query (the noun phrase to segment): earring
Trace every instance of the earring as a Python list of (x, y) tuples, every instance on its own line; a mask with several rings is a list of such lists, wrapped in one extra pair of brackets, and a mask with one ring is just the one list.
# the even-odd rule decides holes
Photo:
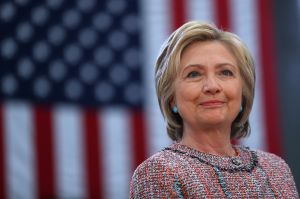
[(174, 114), (178, 113), (178, 109), (176, 105), (174, 105), (172, 109), (173, 113), (176, 113)]
[(243, 108), (241, 104), (240, 109), (240, 114), (243, 110)]

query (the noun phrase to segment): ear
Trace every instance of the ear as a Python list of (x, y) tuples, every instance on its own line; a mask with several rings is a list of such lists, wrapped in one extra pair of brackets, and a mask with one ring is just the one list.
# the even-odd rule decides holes
[(177, 104), (176, 103), (175, 97), (171, 97), (173, 98), (171, 99), (169, 104), (172, 111), (173, 107)]

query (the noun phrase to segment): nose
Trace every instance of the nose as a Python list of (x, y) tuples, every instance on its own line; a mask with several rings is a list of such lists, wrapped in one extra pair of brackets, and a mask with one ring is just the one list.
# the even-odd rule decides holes
[(202, 88), (204, 93), (213, 95), (219, 93), (222, 89), (221, 85), (219, 83), (216, 78), (217, 77), (212, 76), (208, 76), (204, 81), (203, 88)]

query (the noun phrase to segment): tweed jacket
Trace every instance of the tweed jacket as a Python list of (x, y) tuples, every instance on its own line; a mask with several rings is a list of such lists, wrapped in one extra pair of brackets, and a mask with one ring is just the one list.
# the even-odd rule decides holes
[(134, 199), (155, 198), (228, 198), (299, 198), (295, 183), (289, 167), (283, 159), (273, 154), (256, 150), (251, 150), (245, 147), (235, 146), (236, 151), (240, 154), (235, 157), (227, 157), (214, 155), (203, 153), (178, 143), (174, 143), (151, 157), (138, 166), (133, 175), (130, 186), (130, 198)]

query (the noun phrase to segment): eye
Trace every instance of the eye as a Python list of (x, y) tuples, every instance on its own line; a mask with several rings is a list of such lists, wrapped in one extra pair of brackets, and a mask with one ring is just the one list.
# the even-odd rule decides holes
[(233, 76), (233, 72), (229, 70), (224, 70), (220, 72), (222, 73), (221, 74), (225, 76)]
[(187, 77), (192, 78), (199, 76), (200, 76), (200, 73), (196, 71), (190, 71), (192, 72), (188, 73)]

